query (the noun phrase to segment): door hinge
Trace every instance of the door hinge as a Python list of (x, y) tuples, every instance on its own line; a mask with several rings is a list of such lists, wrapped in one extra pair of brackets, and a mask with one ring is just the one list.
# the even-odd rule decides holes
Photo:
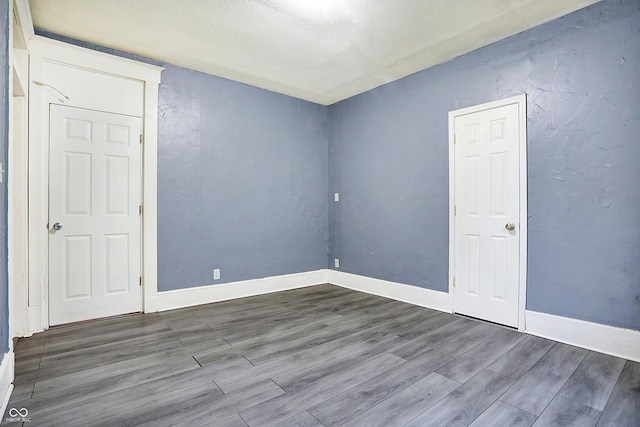
[(141, 276), (139, 278), (139, 285), (142, 286), (143, 286), (143, 280)]
[(454, 216), (458, 215), (457, 214), (457, 207), (458, 206), (454, 205)]
[(456, 283), (456, 279), (454, 275), (453, 280), (453, 286), (455, 289)]
[(456, 135), (454, 132), (453, 139), (453, 143), (455, 146), (456, 142)]
[(143, 206), (141, 205), (139, 205), (139, 215), (142, 215), (143, 213)]
[(140, 144), (144, 143), (143, 142), (143, 136), (141, 133), (139, 139)]

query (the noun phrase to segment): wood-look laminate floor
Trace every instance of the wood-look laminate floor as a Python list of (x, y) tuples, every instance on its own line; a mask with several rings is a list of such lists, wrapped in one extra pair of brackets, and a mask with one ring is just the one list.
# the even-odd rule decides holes
[[(504, 328), (329, 285), (312, 287), (148, 315), (132, 315), (55, 328), (17, 342), (15, 390), (7, 408), (27, 408), (31, 426), (367, 426), (640, 426), (640, 364), (520, 333)], [(4, 414), (3, 425), (18, 425), (9, 422)]]

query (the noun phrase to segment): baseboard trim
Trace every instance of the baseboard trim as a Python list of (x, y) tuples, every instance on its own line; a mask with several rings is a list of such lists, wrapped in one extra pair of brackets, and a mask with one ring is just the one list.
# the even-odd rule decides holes
[(449, 294), (447, 293), (389, 281), (348, 273), (333, 270), (329, 270), (329, 283), (339, 286), (363, 292), (388, 298), (416, 305), (446, 312), (451, 312)]
[(282, 291), (328, 283), (328, 269), (292, 274), (242, 281), (233, 282), (217, 285), (212, 285), (162, 292), (158, 292), (156, 297), (147, 306), (152, 309), (147, 311), (163, 311), (246, 297)]
[[(264, 294), (329, 283), (338, 286), (445, 312), (451, 313), (451, 302), (449, 293), (333, 270), (325, 269), (320, 270), (228, 283), (161, 292), (145, 303), (145, 312), (163, 311)], [(525, 310), (525, 333), (542, 337), (634, 361), (640, 362), (640, 331), (621, 328), (538, 312)], [(14, 355), (11, 351), (5, 355), (0, 368), (0, 401), (5, 407), (11, 394), (14, 368)]]
[(640, 331), (621, 328), (569, 318), (526, 310), (526, 324), (525, 329), (527, 333), (560, 342), (607, 354), (638, 362), (640, 362)]
[(0, 400), (1, 408), (0, 417), (4, 416), (7, 406), (13, 390), (14, 370), (14, 365), (15, 361), (14, 356), (14, 352), (11, 350), (5, 354), (0, 365)]

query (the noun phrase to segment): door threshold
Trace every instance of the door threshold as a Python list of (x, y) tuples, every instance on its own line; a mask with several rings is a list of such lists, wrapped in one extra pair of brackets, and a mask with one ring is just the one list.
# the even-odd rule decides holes
[(518, 331), (518, 328), (494, 322), (484, 319), (471, 316), (458, 313), (453, 313), (453, 315), (459, 317), (468, 319), (480, 322), (489, 325), (501, 327), (510, 330)]
[(143, 315), (143, 312), (139, 311), (140, 312), (133, 312), (104, 317), (95, 318), (67, 323), (52, 326), (48, 329), (68, 327), (73, 326), (79, 326), (85, 324), (93, 323), (101, 321), (121, 318), (125, 317), (129, 317), (139, 315)]

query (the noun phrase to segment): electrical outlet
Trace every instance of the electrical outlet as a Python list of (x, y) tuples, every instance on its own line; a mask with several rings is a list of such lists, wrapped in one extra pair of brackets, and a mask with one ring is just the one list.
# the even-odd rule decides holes
[(219, 280), (220, 278), (220, 269), (213, 269), (213, 279), (215, 280)]
[(339, 193), (335, 192), (337, 193), (334, 193), (334, 200), (335, 202), (339, 202)]
[(335, 268), (339, 268), (340, 266), (340, 262), (338, 258), (335, 258), (334, 260), (334, 264)]

